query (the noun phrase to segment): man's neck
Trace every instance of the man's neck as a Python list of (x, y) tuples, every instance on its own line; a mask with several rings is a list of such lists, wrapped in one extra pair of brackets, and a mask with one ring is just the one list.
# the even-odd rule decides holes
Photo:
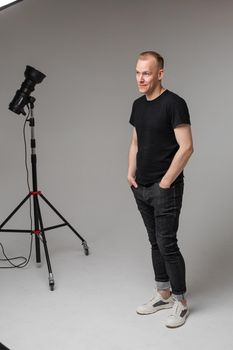
[(154, 91), (149, 95), (146, 94), (146, 98), (148, 101), (153, 100), (160, 96), (166, 89), (160, 85), (161, 86), (156, 87)]

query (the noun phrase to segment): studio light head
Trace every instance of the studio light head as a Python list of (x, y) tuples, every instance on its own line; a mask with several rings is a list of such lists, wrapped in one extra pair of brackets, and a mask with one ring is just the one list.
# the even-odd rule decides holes
[(25, 79), (21, 86), (19, 90), (17, 90), (15, 95), (13, 99), (10, 103), (9, 105), (9, 109), (13, 112), (17, 114), (22, 114), (25, 116), (26, 114), (24, 110), (24, 107), (32, 101), (33, 103), (34, 98), (30, 96), (31, 92), (34, 91), (35, 85), (42, 82), (42, 81), (46, 76), (44, 74), (32, 67), (27, 65), (24, 73), (25, 77)]

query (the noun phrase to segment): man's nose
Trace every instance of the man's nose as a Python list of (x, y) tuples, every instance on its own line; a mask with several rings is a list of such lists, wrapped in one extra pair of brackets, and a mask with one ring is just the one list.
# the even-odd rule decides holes
[(144, 80), (144, 78), (142, 74), (139, 76), (139, 82), (143, 82)]

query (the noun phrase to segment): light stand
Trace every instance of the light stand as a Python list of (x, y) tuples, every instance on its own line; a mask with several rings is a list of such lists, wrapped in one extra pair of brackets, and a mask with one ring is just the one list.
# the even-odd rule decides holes
[[(2, 223), (0, 226), (0, 232), (19, 232), (30, 233), (35, 235), (36, 262), (39, 263), (41, 262), (40, 246), (40, 240), (42, 241), (44, 248), (45, 255), (48, 269), (49, 277), (49, 286), (51, 291), (54, 290), (55, 283), (52, 271), (48, 249), (46, 239), (45, 232), (57, 228), (64, 226), (68, 226), (74, 233), (82, 242), (83, 247), (85, 255), (89, 255), (89, 251), (87, 243), (73, 227), (69, 223), (48, 200), (38, 189), (37, 182), (37, 161), (36, 150), (35, 127), (35, 120), (33, 114), (35, 98), (29, 95), (27, 105), (29, 109), (30, 117), (27, 121), (28, 121), (31, 128), (31, 157), (32, 175), (32, 179), (33, 191), (28, 194), (11, 213)], [(14, 229), (2, 229), (6, 224), (31, 196), (33, 197), (34, 226), (34, 230)], [(44, 226), (40, 208), (39, 197), (48, 205), (63, 222), (64, 223), (44, 228)]]

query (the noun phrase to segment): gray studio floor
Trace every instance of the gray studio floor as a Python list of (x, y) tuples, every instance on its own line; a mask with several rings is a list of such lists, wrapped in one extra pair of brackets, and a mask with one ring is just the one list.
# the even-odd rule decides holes
[[(1, 270), (1, 331), (0, 341), (12, 350), (63, 350), (67, 349), (72, 350), (119, 350), (168, 349), (216, 349), (223, 348), (229, 350), (233, 348), (232, 323), (232, 294), (233, 282), (226, 278), (226, 285), (218, 285), (218, 277), (210, 273), (208, 282), (204, 274), (199, 276), (194, 269), (189, 268), (189, 302), (191, 313), (187, 322), (184, 326), (174, 330), (167, 329), (163, 323), (170, 310), (164, 310), (150, 316), (138, 316), (135, 311), (136, 306), (150, 298), (153, 288), (152, 274), (149, 253), (144, 239), (138, 240), (142, 245), (141, 250), (138, 244), (133, 247), (128, 238), (132, 233), (128, 227), (125, 232), (115, 232), (113, 227), (110, 233), (93, 236), (89, 239), (90, 253), (88, 257), (84, 255), (80, 242), (75, 238), (71, 237), (67, 230), (61, 228), (55, 239), (53, 234), (48, 240), (52, 264), (56, 282), (56, 288), (54, 292), (49, 291), (47, 277), (47, 269), (44, 263), (39, 269), (34, 262), (34, 254), (29, 266), (21, 270)], [(68, 236), (64, 245), (64, 235)], [(27, 239), (22, 238), (26, 244)]]

